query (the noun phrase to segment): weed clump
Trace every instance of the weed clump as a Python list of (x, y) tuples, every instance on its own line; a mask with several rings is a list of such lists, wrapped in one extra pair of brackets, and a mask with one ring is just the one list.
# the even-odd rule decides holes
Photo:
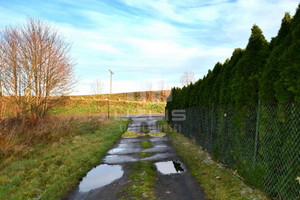
[(154, 188), (155, 182), (157, 175), (156, 169), (151, 161), (147, 161), (143, 162), (139, 161), (134, 163), (131, 166), (132, 170), (130, 174), (129, 178), (131, 181), (129, 185), (117, 192), (123, 196), (119, 199), (135, 199), (148, 200), (152, 200), (157, 199)]
[(152, 155), (152, 153), (150, 152), (142, 152), (138, 155), (141, 157), (148, 157)]
[(151, 146), (151, 142), (149, 141), (143, 141), (142, 144), (142, 148), (147, 149), (145, 148), (150, 148)]

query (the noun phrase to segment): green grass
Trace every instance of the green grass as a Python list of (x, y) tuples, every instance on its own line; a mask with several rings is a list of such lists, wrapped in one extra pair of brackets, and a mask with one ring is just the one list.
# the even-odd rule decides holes
[(141, 132), (146, 133), (150, 132), (149, 131), (147, 123), (144, 122), (142, 123)]
[(139, 153), (139, 156), (142, 157), (147, 157), (152, 155), (152, 153), (150, 152), (143, 152)]
[(97, 130), (91, 133), (90, 131), (91, 127), (83, 124), (80, 130), (81, 134), (71, 137), (63, 137), (59, 140), (48, 144), (38, 144), (34, 146), (32, 151), (17, 158), (4, 158), (5, 164), (0, 167), (0, 199), (59, 199), (78, 184), (82, 177), (93, 167), (98, 164), (100, 160), (105, 154), (108, 149), (112, 147), (115, 142), (126, 129), (129, 120), (119, 119), (112, 119), (108, 122), (106, 122)]
[(147, 149), (145, 148), (150, 148), (151, 146), (151, 142), (149, 141), (143, 141), (142, 144), (142, 148)]
[(233, 200), (255, 199), (260, 200), (264, 199), (268, 199), (265, 194), (260, 191), (245, 184), (242, 178), (234, 171), (227, 168), (222, 164), (217, 162), (212, 159), (210, 154), (205, 151), (199, 146), (194, 143), (186, 137), (181, 134), (176, 132), (170, 128), (164, 120), (160, 120), (159, 123), (161, 126), (159, 127), (164, 127), (164, 131), (168, 133), (167, 135), (176, 149), (179, 155), (183, 160), (188, 167), (189, 170), (192, 175), (195, 176), (205, 191), (207, 197), (216, 200), (227, 200), (235, 199)]
[(148, 161), (142, 162), (143, 161), (139, 161), (134, 163), (131, 166), (132, 169), (129, 176), (130, 181), (131, 181), (129, 185), (126, 186), (121, 190), (119, 192), (121, 195), (123, 200), (127, 199), (142, 200), (152, 200), (157, 199), (156, 196), (154, 187), (157, 175), (158, 175), (154, 166), (152, 162)]
[(142, 127), (142, 128), (141, 132), (146, 133), (150, 132), (148, 131), (150, 130), (146, 127)]
[[(76, 114), (90, 114), (107, 113), (108, 110), (107, 105), (107, 101), (103, 100), (97, 100), (89, 99), (85, 100), (79, 99), (70, 99), (63, 104), (58, 106), (53, 107), (49, 110), (49, 114), (54, 115), (58, 115), (65, 114), (63, 115)], [(130, 101), (110, 101), (110, 115), (138, 114), (157, 113), (164, 113), (164, 111), (166, 104), (165, 102), (152, 102)]]

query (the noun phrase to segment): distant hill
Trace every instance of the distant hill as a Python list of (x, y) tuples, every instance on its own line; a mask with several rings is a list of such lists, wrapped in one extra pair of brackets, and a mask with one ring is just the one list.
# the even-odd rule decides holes
[(166, 100), (170, 93), (170, 90), (161, 90), (159, 91), (144, 91), (138, 92), (118, 93), (110, 94), (90, 95), (73, 95), (69, 97), (72, 99), (84, 99), (86, 100), (91, 99), (104, 100), (107, 98), (111, 99), (109, 100), (122, 101), (139, 101), (144, 102), (148, 101), (157, 102), (166, 102)]
[(139, 114), (145, 114), (164, 113), (166, 104), (166, 100), (170, 93), (170, 90), (163, 90), (161, 91), (151, 91), (135, 92), (110, 94), (90, 95), (82, 95), (70, 96), (62, 98), (60, 105), (53, 106), (50, 110), (50, 114), (58, 115), (75, 114), (97, 114), (102, 113), (106, 114), (108, 110), (108, 102), (104, 99), (109, 98), (110, 115)]
[[(138, 114), (160, 113), (164, 113), (165, 108), (166, 104), (166, 98), (170, 95), (170, 90), (164, 90), (160, 91), (151, 91), (135, 92), (110, 94), (90, 95), (76, 95), (60, 97), (52, 97), (51, 100), (54, 103), (49, 103), (49, 115), (61, 115), (78, 114), (82, 115), (89, 114), (98, 114), (102, 113), (107, 114), (107, 106), (108, 102), (104, 99), (109, 98), (110, 112), (111, 115)], [(2, 97), (2, 105), (0, 109), (0, 117), (11, 117), (16, 115), (18, 108), (10, 99), (12, 97)]]

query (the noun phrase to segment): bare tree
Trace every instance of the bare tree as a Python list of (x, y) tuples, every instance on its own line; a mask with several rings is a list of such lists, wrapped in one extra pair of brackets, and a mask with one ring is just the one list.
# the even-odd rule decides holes
[(152, 82), (148, 81), (145, 83), (145, 87), (146, 91), (152, 91)]
[(19, 118), (21, 111), (21, 96), (22, 98), (21, 89), (21, 81), (20, 57), (19, 50), (20, 45), (19, 40), (20, 40), (19, 33), (17, 28), (10, 27), (6, 27), (1, 33), (0, 49), (1, 61), (0, 60), (1, 66), (2, 86), (5, 91), (11, 96), (11, 100), (16, 103), (18, 107), (17, 114)]
[(152, 90), (152, 84), (149, 80), (147, 83), (146, 81), (146, 87), (145, 85), (146, 89), (146, 101), (152, 101), (152, 95), (153, 97)]
[(165, 89), (166, 85), (164, 80), (160, 80), (159, 82), (160, 94), (160, 101), (164, 101), (166, 96), (166, 94)]
[(98, 95), (102, 93), (103, 91), (104, 85), (102, 81), (98, 79), (96, 79), (96, 81), (95, 79), (91, 85), (91, 87), (92, 93)]
[(2, 83), (3, 79), (2, 64), (2, 59), (0, 59), (0, 121), (2, 118), (3, 112), (2, 114), (3, 108), (3, 92)]
[(158, 85), (160, 90), (165, 90), (165, 84), (166, 86), (165, 81), (165, 79), (164, 81), (163, 79), (159, 81)]
[(195, 80), (194, 73), (190, 71), (185, 71), (181, 77), (180, 82), (182, 85), (183, 86), (188, 86), (189, 84), (194, 82)]
[(73, 69), (74, 63), (71, 58), (70, 53), (70, 44), (66, 42), (62, 36), (60, 36), (56, 30), (39, 19), (28, 19), (26, 25), (11, 27), (7, 27), (1, 32), (0, 41), (0, 60), (2, 71), (2, 84), (5, 91), (18, 106), (18, 117), (26, 118), (30, 114), (37, 119), (46, 115), (49, 106), (54, 100), (49, 97), (54, 96), (60, 96), (68, 94), (75, 82)]

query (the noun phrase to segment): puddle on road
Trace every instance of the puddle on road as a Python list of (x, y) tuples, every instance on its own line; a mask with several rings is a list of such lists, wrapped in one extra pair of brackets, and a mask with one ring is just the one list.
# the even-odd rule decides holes
[(109, 184), (115, 180), (120, 178), (122, 177), (124, 173), (121, 166), (119, 165), (111, 165), (103, 164), (94, 168), (90, 171), (87, 174), (82, 180), (79, 185), (79, 192), (87, 192), (93, 189), (95, 189)]
[(153, 136), (152, 138), (151, 136), (149, 140), (152, 142), (168, 142), (168, 137), (167, 139), (164, 135), (163, 137), (161, 136)]
[(128, 148), (114, 148), (110, 150), (109, 149), (108, 154), (112, 154), (119, 153), (124, 151), (126, 151), (124, 150)]
[(108, 154), (128, 154), (137, 153), (141, 151), (143, 149), (139, 148), (120, 148), (116, 147), (118, 148), (114, 148), (108, 151)]
[(118, 164), (130, 162), (134, 162), (138, 161), (138, 159), (130, 155), (121, 154), (119, 155), (107, 155), (103, 160), (104, 163), (109, 164)]
[(159, 146), (155, 146), (147, 149), (141, 150), (144, 152), (161, 153), (164, 153), (169, 151), (171, 149), (167, 146), (163, 147)]
[(143, 140), (140, 138), (121, 138), (123, 139), (119, 142), (122, 144), (126, 143), (125, 144), (139, 143)]
[(171, 158), (175, 156), (175, 154), (173, 153), (165, 152), (167, 153), (157, 153), (149, 157), (141, 159), (143, 161), (156, 161), (154, 160), (158, 161), (164, 159), (173, 159)]
[(166, 175), (167, 174), (171, 174), (184, 172), (184, 167), (183, 169), (182, 163), (181, 163), (178, 161), (167, 161), (163, 162), (159, 162), (155, 163), (156, 166), (159, 172), (161, 172), (161, 173)]

